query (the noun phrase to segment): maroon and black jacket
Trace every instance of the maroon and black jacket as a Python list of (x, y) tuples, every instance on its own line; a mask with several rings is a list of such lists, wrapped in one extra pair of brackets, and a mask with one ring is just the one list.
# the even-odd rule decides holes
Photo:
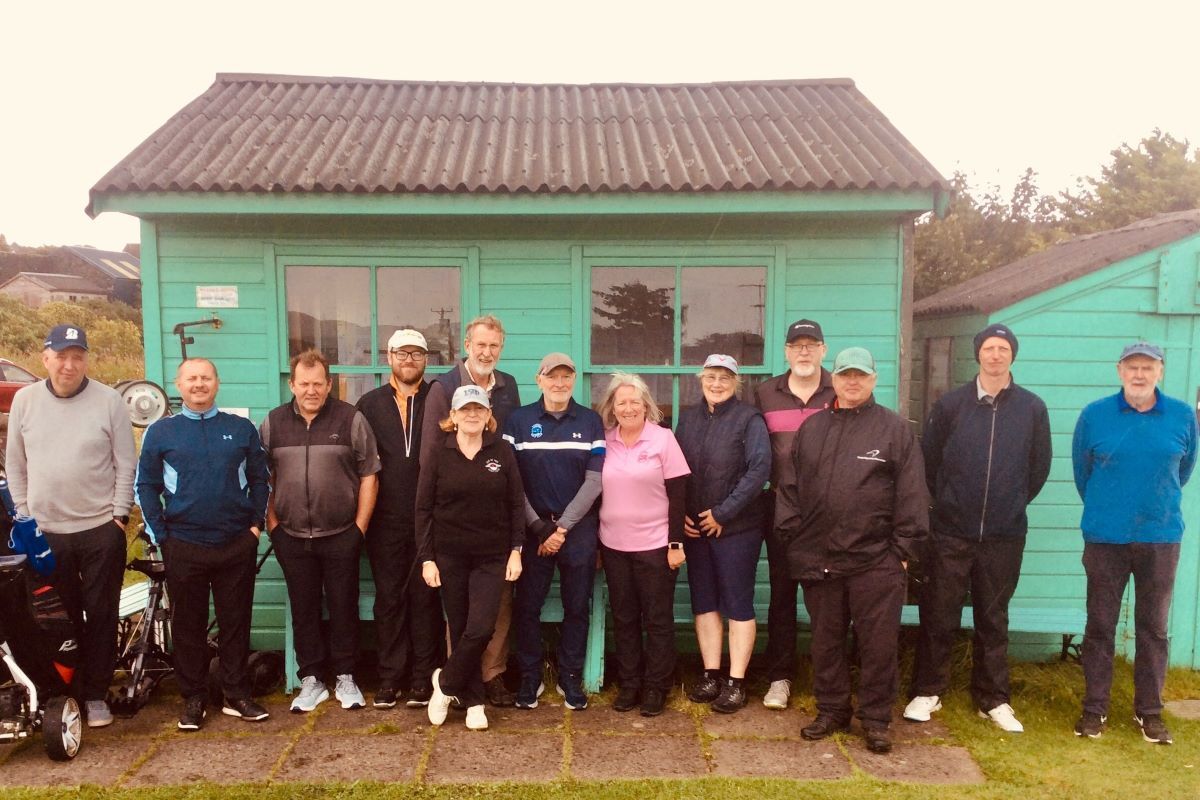
[(762, 413), (769, 433), (772, 453), (771, 488), (777, 490), (781, 483), (791, 475), (791, 452), (796, 433), (805, 421), (821, 411), (832, 406), (836, 396), (832, 386), (832, 375), (821, 367), (819, 387), (806, 403), (793, 394), (789, 386), (790, 372), (775, 376), (759, 385), (755, 391), (755, 404)]

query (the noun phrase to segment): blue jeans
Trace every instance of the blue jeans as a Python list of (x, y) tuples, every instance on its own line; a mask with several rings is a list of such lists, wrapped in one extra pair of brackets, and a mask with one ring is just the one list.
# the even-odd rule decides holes
[(522, 678), (540, 675), (543, 650), (540, 621), (542, 609), (557, 568), (559, 574), (563, 619), (557, 657), (559, 674), (580, 677), (583, 671), (586, 654), (592, 594), (596, 568), (598, 517), (585, 517), (567, 534), (566, 542), (557, 554), (550, 556), (537, 556), (537, 537), (527, 537), (523, 551), (523, 571), (516, 587), (513, 609), (517, 664)]

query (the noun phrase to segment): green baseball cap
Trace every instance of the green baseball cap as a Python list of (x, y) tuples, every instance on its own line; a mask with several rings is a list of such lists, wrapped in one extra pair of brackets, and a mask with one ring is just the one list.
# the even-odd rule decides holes
[(850, 370), (857, 370), (869, 375), (876, 374), (875, 362), (871, 354), (867, 349), (860, 347), (850, 347), (839, 352), (835, 358), (832, 373), (837, 374)]

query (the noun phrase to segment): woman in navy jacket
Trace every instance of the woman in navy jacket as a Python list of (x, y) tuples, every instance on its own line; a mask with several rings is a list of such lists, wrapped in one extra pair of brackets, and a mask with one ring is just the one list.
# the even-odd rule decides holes
[[(727, 355), (709, 355), (699, 376), (704, 402), (681, 413), (676, 435), (691, 470), (688, 486), (685, 548), (692, 608), (704, 670), (688, 694), (693, 702), (709, 702), (714, 711), (733, 714), (747, 702), (743, 682), (755, 640), (756, 622), (753, 604), (755, 576), (761, 548), (763, 519), (763, 490), (770, 477), (771, 455), (768, 431), (759, 411), (735, 397), (741, 383), (736, 360)], [(723, 618), (728, 620), (730, 661), (729, 675), (721, 680), (720, 671), (724, 629)]]

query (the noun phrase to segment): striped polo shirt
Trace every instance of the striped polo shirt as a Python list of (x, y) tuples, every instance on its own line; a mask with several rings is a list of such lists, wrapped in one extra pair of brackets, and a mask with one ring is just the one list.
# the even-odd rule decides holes
[(770, 379), (759, 385), (755, 392), (755, 402), (765, 419), (771, 443), (772, 455), (771, 488), (777, 488), (783, 479), (792, 473), (794, 467), (790, 462), (792, 446), (796, 433), (804, 422), (815, 414), (833, 405), (836, 396), (832, 386), (832, 376), (826, 369), (821, 368), (820, 386), (807, 403), (792, 393), (788, 383), (790, 373), (786, 372)]
[(571, 399), (565, 412), (557, 415), (546, 411), (543, 399), (511, 411), (504, 425), (503, 436), (516, 450), (526, 497), (539, 516), (561, 515), (583, 484), (587, 471), (601, 472), (606, 448), (603, 426), (597, 413)]

